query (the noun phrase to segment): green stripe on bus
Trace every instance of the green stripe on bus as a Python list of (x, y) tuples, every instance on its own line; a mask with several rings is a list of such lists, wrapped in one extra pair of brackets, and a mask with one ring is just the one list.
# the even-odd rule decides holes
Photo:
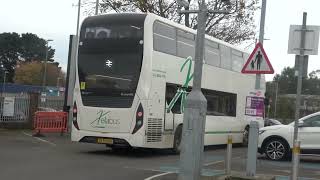
[(243, 133), (243, 131), (211, 131), (209, 132), (205, 132), (205, 134), (228, 134), (239, 133)]

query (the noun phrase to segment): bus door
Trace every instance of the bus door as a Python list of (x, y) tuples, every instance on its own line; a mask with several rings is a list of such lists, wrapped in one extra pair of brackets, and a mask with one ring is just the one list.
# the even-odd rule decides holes
[(149, 110), (149, 114), (150, 120), (148, 118), (148, 121), (152, 120), (157, 120), (158, 122), (161, 121), (162, 127), (164, 126), (164, 122), (165, 96), (165, 76), (158, 73), (153, 72), (152, 84), (149, 96), (148, 104)]

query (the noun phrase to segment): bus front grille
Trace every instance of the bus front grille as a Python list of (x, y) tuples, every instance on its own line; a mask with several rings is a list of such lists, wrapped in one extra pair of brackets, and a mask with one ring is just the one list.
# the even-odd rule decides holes
[(147, 128), (146, 133), (146, 138), (147, 142), (161, 142), (162, 140), (162, 119), (154, 118), (148, 118)]

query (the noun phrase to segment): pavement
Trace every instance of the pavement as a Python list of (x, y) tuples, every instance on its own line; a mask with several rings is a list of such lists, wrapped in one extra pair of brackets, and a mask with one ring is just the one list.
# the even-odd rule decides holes
[[(136, 149), (128, 151), (113, 151), (107, 148), (103, 145), (80, 143), (71, 142), (69, 135), (60, 136), (59, 134), (45, 134), (45, 137), (32, 137), (32, 132), (28, 130), (10, 130), (0, 129), (0, 180), (44, 180), (68, 180), (72, 179), (83, 180), (100, 180), (104, 179), (125, 180), (150, 180), (158, 177), (163, 178), (175, 179), (174, 175), (179, 172), (179, 156), (174, 154), (169, 150)], [(203, 173), (204, 176), (211, 176), (222, 175), (224, 172), (224, 166), (225, 146), (212, 146), (205, 149), (205, 158)], [(291, 171), (291, 163), (287, 161), (276, 162), (267, 160), (261, 155), (257, 161), (257, 173), (276, 175), (278, 180), (287, 179)], [(301, 162), (299, 175), (301, 180), (309, 180), (320, 179), (320, 158), (309, 157), (304, 157)], [(245, 172), (246, 157), (247, 149), (242, 147), (233, 147), (232, 170), (236, 172)]]

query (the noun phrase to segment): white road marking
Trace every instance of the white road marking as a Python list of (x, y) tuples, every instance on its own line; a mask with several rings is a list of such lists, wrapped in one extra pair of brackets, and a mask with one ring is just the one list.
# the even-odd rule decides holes
[(21, 132), (24, 134), (30, 137), (32, 137), (32, 134), (27, 133), (25, 132)]
[(204, 164), (204, 166), (207, 166), (217, 164), (224, 162), (224, 160), (220, 160), (222, 161), (216, 161)]
[[(205, 164), (203, 165), (206, 166), (217, 164), (222, 163), (226, 160), (221, 160), (219, 161), (210, 162)], [(234, 159), (240, 159), (241, 157), (240, 155), (239, 157), (231, 158)]]
[(148, 171), (159, 172), (163, 172), (165, 171), (155, 169), (141, 168), (127, 166), (123, 167), (129, 169), (141, 170)]
[(167, 173), (163, 173), (152, 176), (145, 179), (143, 180), (152, 180), (154, 178), (158, 177), (169, 174), (172, 174), (174, 172), (165, 172)]
[(24, 135), (35, 138), (36, 139), (39, 141), (49, 144), (53, 146), (58, 146), (56, 144), (51, 142), (38, 137), (33, 137), (32, 134), (26, 133), (27, 132), (22, 132)]

